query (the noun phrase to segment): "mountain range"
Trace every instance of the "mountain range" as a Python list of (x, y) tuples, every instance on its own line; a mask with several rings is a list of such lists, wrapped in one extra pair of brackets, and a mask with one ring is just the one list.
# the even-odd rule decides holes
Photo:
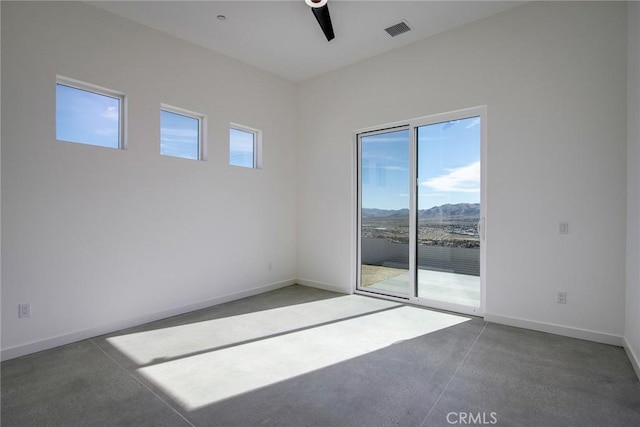
[[(480, 203), (459, 203), (457, 204), (447, 204), (433, 207), (429, 209), (418, 211), (418, 218), (440, 218), (471, 219), (477, 219), (480, 215)], [(407, 217), (409, 214), (409, 209), (390, 210), (371, 208), (362, 208), (362, 218), (390, 218), (388, 219)]]

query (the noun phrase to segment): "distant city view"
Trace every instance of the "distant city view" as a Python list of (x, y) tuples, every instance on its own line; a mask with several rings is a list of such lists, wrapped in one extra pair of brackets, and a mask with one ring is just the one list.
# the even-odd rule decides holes
[[(480, 216), (480, 203), (460, 203), (458, 204), (448, 204), (418, 211), (418, 244), (433, 246), (479, 248), (480, 244), (477, 226)], [(409, 244), (409, 209), (389, 210), (362, 208), (362, 238), (374, 238), (385, 239), (393, 243)]]

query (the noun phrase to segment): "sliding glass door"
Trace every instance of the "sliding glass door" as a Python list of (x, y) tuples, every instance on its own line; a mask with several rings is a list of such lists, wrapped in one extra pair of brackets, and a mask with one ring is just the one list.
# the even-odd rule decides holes
[(359, 196), (358, 217), (358, 291), (404, 298), (416, 303), (456, 311), (476, 314), (482, 311), (482, 278), (484, 254), (484, 209), (482, 203), (482, 155), (484, 144), (484, 108), (478, 108), (409, 121), (403, 126), (358, 133), (358, 192)]
[(359, 137), (360, 167), (360, 260), (360, 287), (369, 291), (405, 297), (409, 295), (410, 279), (410, 185), (410, 138), (409, 129), (403, 128), (368, 133)]
[(418, 297), (467, 306), (480, 307), (480, 240), (478, 230), (480, 218), (480, 183), (481, 173), (480, 150), (480, 117), (471, 117), (465, 119), (441, 122), (417, 127), (417, 161), (418, 181), (416, 202), (418, 206), (417, 273)]

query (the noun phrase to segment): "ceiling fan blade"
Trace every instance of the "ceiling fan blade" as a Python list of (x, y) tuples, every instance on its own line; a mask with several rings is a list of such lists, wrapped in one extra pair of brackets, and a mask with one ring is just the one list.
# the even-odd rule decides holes
[(323, 6), (318, 8), (314, 7), (311, 9), (317, 21), (325, 35), (328, 41), (330, 41), (335, 37), (333, 28), (329, 12), (328, 3)]

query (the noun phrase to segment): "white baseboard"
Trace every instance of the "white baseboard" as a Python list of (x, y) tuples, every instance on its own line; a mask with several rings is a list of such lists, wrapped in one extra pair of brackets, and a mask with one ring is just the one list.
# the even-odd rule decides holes
[(349, 289), (345, 289), (341, 287), (329, 284), (303, 279), (296, 279), (296, 283), (300, 285), (306, 286), (334, 292), (344, 294), (352, 294), (353, 290)]
[(270, 284), (190, 304), (154, 313), (127, 319), (103, 325), (69, 333), (13, 347), (2, 349), (0, 359), (3, 361), (45, 350), (83, 340), (110, 333), (127, 328), (191, 312), (224, 303), (259, 294), (296, 284), (295, 278)]
[(631, 345), (625, 337), (623, 346), (626, 353), (631, 363), (636, 374), (640, 381), (640, 359), (633, 349)]
[(583, 329), (542, 322), (525, 319), (486, 313), (484, 317), (485, 321), (500, 324), (543, 332), (591, 341), (618, 346), (622, 347), (624, 345), (622, 336)]

